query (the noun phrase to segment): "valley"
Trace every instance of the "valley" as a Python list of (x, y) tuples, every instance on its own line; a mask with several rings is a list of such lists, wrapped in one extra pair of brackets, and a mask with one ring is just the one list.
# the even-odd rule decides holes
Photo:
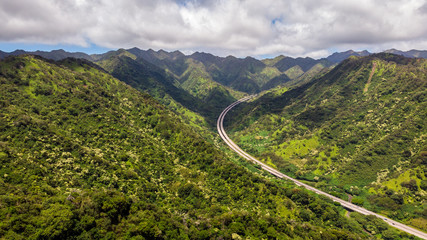
[[(39, 52), (35, 55), (1, 54), (0, 69), (0, 164), (0, 207), (0, 236), (6, 239), (40, 238), (47, 239), (121, 238), (132, 239), (237, 239), (241, 238), (270, 239), (414, 239), (414, 236), (394, 229), (402, 223), (426, 231), (425, 172), (426, 60), (418, 58), (408, 58), (388, 53), (374, 54), (350, 51), (335, 54), (323, 59), (280, 57), (261, 60), (251, 58), (219, 57), (206, 53), (183, 54), (179, 52), (144, 50), (133, 48), (92, 55), (62, 52)], [(415, 229), (411, 234), (425, 239), (425, 233)], [(280, 178), (292, 179), (293, 183), (270, 176), (269, 171)], [(242, 156), (227, 148), (222, 139)], [(349, 194), (352, 203), (345, 202)], [(357, 210), (348, 214), (347, 209)]]
[(131, 0), (113, 1), (3, 0), (0, 6), (0, 240), (330, 240), (427, 240), (427, 15), (427, 0), (367, 1), (215, 0)]
[(425, 112), (425, 59), (411, 60), (405, 58), (385, 54), (361, 59), (350, 58), (325, 75), (312, 82), (279, 94), (268, 93), (240, 108), (239, 112), (232, 112), (230, 117), (238, 122), (230, 122), (231, 138), (241, 147), (267, 164), (291, 176), (304, 181), (333, 195), (345, 200), (351, 194), (353, 203), (422, 229), (426, 229), (425, 220), (426, 203), (424, 182), (425, 182)]
[(357, 205), (351, 203), (351, 198), (349, 201), (343, 200), (339, 198), (317, 189), (311, 186), (286, 175), (280, 172), (268, 165), (256, 159), (244, 151), (238, 146), (230, 139), (225, 131), (223, 126), (223, 122), (228, 111), (230, 111), (232, 108), (241, 103), (249, 100), (255, 96), (251, 96), (244, 98), (240, 99), (234, 103), (229, 106), (223, 111), (218, 119), (217, 126), (218, 131), (221, 137), (227, 144), (231, 149), (247, 160), (252, 162), (257, 165), (261, 166), (262, 169), (277, 177), (289, 180), (296, 184), (297, 186), (301, 186), (320, 195), (325, 196), (333, 201), (338, 203), (345, 208), (353, 212), (357, 212), (366, 215), (370, 215), (375, 216), (383, 220), (391, 226), (399, 229), (400, 230), (424, 239), (427, 239), (427, 234), (423, 232), (405, 225), (403, 224), (370, 211), (363, 208)]

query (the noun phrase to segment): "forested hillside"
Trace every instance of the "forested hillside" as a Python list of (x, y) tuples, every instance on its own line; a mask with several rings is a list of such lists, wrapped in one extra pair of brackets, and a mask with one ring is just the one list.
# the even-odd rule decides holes
[(427, 167), (426, 127), (427, 123), (427, 61), (423, 59), (411, 59), (391, 54), (378, 54), (362, 58), (352, 57), (345, 61), (326, 74), (302, 86), (290, 90), (280, 89), (269, 93), (235, 111), (229, 117), (234, 139), (242, 148), (252, 153), (271, 165), (292, 176), (308, 181), (313, 185), (335, 195), (427, 231)]
[[(132, 48), (127, 51), (165, 70), (179, 80), (185, 86), (185, 82), (190, 82), (190, 86), (196, 87), (201, 82), (200, 78), (211, 83), (218, 83), (239, 92), (252, 93), (260, 92), (291, 81), (295, 83), (306, 77), (306, 73), (317, 73), (326, 67), (333, 65), (333, 63), (326, 59), (317, 60), (310, 58), (294, 58), (281, 56), (271, 59), (258, 60), (251, 57), (241, 58), (237, 58), (233, 56), (221, 57), (215, 56), (209, 53), (197, 52), (187, 56), (178, 51), (172, 52), (168, 52), (161, 50), (157, 51), (149, 50), (145, 51), (137, 48)], [(233, 97), (237, 95), (232, 93)], [(197, 81), (194, 80), (196, 76)]]
[(105, 55), (95, 62), (105, 69), (115, 77), (137, 89), (148, 93), (162, 103), (168, 106), (173, 110), (192, 122), (198, 122), (198, 125), (208, 125), (201, 122), (206, 121), (212, 124), (223, 108), (244, 94), (228, 89), (204, 76), (203, 69), (198, 70), (198, 68), (187, 70), (182, 74), (187, 76), (186, 81), (182, 82), (182, 79), (174, 75), (168, 74), (168, 70), (155, 65), (147, 61), (143, 58), (137, 56), (123, 49)]
[(273, 179), (264, 178), (261, 173), (253, 173), (233, 163), (213, 145), (207, 142), (179, 119), (176, 115), (149, 96), (136, 90), (114, 78), (98, 67), (84, 60), (67, 59), (57, 63), (31, 56), (5, 58), (0, 64), (0, 238), (7, 239), (236, 239), (244, 238), (265, 239), (363, 239), (376, 237), (388, 239), (408, 238), (406, 234), (400, 234), (379, 219), (352, 214), (352, 218), (344, 218), (344, 210), (327, 200)]

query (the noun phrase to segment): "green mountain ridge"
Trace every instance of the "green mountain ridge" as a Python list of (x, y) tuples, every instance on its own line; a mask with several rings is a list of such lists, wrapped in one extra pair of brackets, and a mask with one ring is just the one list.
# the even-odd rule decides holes
[[(202, 63), (191, 58), (187, 58), (185, 55), (178, 51), (169, 53), (161, 50), (157, 52), (150, 50), (145, 51), (135, 48), (127, 50), (141, 59), (149, 62), (165, 70), (165, 73), (170, 75), (180, 83), (176, 85), (208, 105), (218, 105), (222, 108), (232, 101), (244, 95), (244, 93), (237, 91), (225, 86), (218, 82), (213, 80)], [(208, 100), (216, 98), (216, 103), (212, 102)], [(218, 96), (218, 94), (223, 94), (224, 96)], [(215, 112), (215, 114), (219, 114), (219, 112)]]
[(350, 193), (353, 202), (407, 223), (427, 231), (427, 204), (426, 200), (427, 190), (426, 126), (427, 112), (426, 97), (427, 61), (423, 59), (412, 59), (390, 54), (376, 54), (363, 58), (352, 57), (325, 74), (299, 87), (292, 88), (284, 93), (282, 88), (268, 93), (251, 103), (244, 105), (229, 117), (234, 121), (229, 123), (234, 132), (233, 137), (238, 145), (286, 173), (310, 182), (315, 186), (347, 200)]
[(371, 239), (375, 235), (386, 239), (407, 238), (378, 219), (353, 213), (351, 219), (344, 217), (343, 209), (334, 205), (331, 201), (273, 179), (265, 179), (262, 172), (252, 173), (233, 163), (213, 145), (207, 142), (179, 119), (176, 115), (151, 97), (127, 85), (85, 60), (67, 59), (60, 62), (54, 62), (33, 56), (9, 57), (0, 63), (0, 238), (9, 239), (235, 239), (243, 238), (272, 239)]
[[(176, 112), (180, 112), (184, 120), (196, 122), (194, 125), (200, 125), (206, 128), (210, 128), (217, 116), (227, 104), (233, 102), (236, 98), (232, 96), (229, 90), (218, 84), (213, 83), (211, 87), (203, 87), (199, 77), (194, 77), (195, 82), (191, 85), (187, 85), (179, 82), (179, 80), (169, 74), (163, 69), (125, 50), (111, 53), (109, 57), (103, 58), (96, 62), (96, 63), (110, 72), (113, 76), (139, 90), (145, 91), (162, 103), (168, 106)], [(243, 94), (236, 94), (237, 97)]]
[[(223, 85), (238, 91), (249, 93), (254, 93), (266, 90), (302, 76), (304, 71), (297, 75), (295, 74), (287, 75), (285, 72), (288, 68), (281, 72), (277, 67), (278, 66), (270, 64), (276, 60), (265, 60), (261, 61), (251, 57), (241, 58), (230, 56), (224, 58), (215, 56), (211, 54), (197, 52), (187, 56), (175, 53), (169, 53), (169, 56), (162, 52), (162, 54), (151, 50), (145, 51), (141, 50), (131, 49), (131, 52), (141, 57), (162, 68), (168, 69), (176, 76), (181, 76), (184, 70), (190, 68), (186, 59), (190, 59), (202, 63), (204, 67), (204, 71), (208, 74), (209, 78)], [(302, 60), (299, 58), (295, 59), (288, 57), (278, 57), (275, 64), (284, 59), (288, 60), (289, 68), (300, 65), (307, 71), (317, 64), (319, 61), (310, 58), (306, 58)], [(324, 61), (319, 62), (327, 66), (331, 66)]]
[[(336, 64), (351, 56), (365, 56), (371, 54), (366, 51), (357, 52), (351, 50), (339, 53), (335, 53), (325, 58), (316, 60), (308, 57), (302, 58), (293, 58), (280, 55), (273, 59), (258, 60), (251, 57), (241, 58), (230, 56), (224, 58), (201, 52), (196, 52), (190, 55), (185, 55), (179, 51), (169, 52), (163, 50), (155, 51), (151, 49), (143, 50), (136, 48), (122, 49), (101, 54), (68, 53), (62, 50), (57, 50), (49, 52), (38, 51), (30, 53), (54, 60), (59, 60), (68, 57), (82, 58), (102, 64), (109, 69), (113, 67), (105, 64), (111, 57), (126, 56), (146, 66), (150, 64), (160, 69), (154, 70), (175, 79), (175, 87), (180, 88), (188, 93), (178, 93), (166, 102), (177, 100), (173, 105), (182, 105), (194, 112), (202, 112), (205, 118), (209, 115), (207, 121), (214, 121), (213, 117), (218, 111), (213, 114), (207, 113), (203, 108), (210, 109), (213, 104), (215, 109), (225, 107), (230, 100), (238, 98), (245, 93), (250, 94), (268, 90), (280, 86), (288, 87), (305, 83), (315, 75), (327, 71)], [(202, 101), (206, 106), (195, 107), (187, 102), (192, 98), (183, 96), (189, 94)], [(397, 52), (408, 56), (424, 56), (422, 51), (413, 50), (408, 52)], [(11, 53), (0, 52), (0, 58), (10, 55), (25, 54), (25, 51), (18, 50)], [(152, 84), (153, 88), (164, 83)], [(157, 99), (165, 103), (161, 97), (156, 96)], [(141, 87), (147, 90), (151, 87)], [(181, 95), (181, 100), (175, 99)], [(211, 99), (219, 99), (215, 101), (208, 101)], [(154, 89), (150, 91), (159, 92)], [(176, 89), (172, 92), (180, 91)], [(390, 51), (398, 51), (392, 49)]]

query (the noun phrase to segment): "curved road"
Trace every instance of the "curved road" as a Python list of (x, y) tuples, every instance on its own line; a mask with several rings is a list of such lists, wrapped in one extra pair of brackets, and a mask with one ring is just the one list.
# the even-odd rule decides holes
[(279, 178), (284, 178), (294, 182), (296, 185), (305, 187), (305, 188), (314, 192), (320, 195), (323, 195), (339, 203), (344, 207), (350, 210), (358, 212), (365, 215), (373, 215), (384, 220), (388, 224), (398, 229), (421, 238), (427, 239), (427, 234), (423, 232), (398, 222), (386, 217), (380, 215), (356, 205), (331, 195), (306, 184), (288, 176), (271, 167), (256, 159), (244, 151), (229, 138), (224, 129), (223, 124), (224, 119), (229, 110), (230, 110), (235, 106), (256, 96), (257, 95), (253, 95), (241, 99), (233, 103), (223, 110), (219, 117), (217, 121), (217, 128), (219, 133), (221, 137), (231, 149), (238, 153), (242, 157), (259, 165), (265, 170), (271, 174)]

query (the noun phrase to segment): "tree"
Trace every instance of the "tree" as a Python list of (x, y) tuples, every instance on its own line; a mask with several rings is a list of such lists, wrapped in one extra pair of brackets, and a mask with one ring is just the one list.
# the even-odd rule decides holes
[(418, 186), (416, 180), (412, 179), (407, 182), (403, 182), (402, 181), (401, 186), (407, 188), (412, 191), (416, 191), (418, 190)]
[(56, 204), (51, 205), (48, 209), (41, 211), (41, 216), (39, 219), (41, 228), (38, 233), (40, 238), (55, 239), (59, 239), (63, 238), (67, 236), (67, 232), (71, 230), (73, 223), (72, 219), (73, 215), (72, 210), (71, 212), (70, 207), (72, 206), (62, 205), (58, 203), (54, 203)]
[(397, 232), (393, 229), (388, 229), (382, 232), (382, 237), (386, 240), (392, 240), (399, 239), (399, 236)]

